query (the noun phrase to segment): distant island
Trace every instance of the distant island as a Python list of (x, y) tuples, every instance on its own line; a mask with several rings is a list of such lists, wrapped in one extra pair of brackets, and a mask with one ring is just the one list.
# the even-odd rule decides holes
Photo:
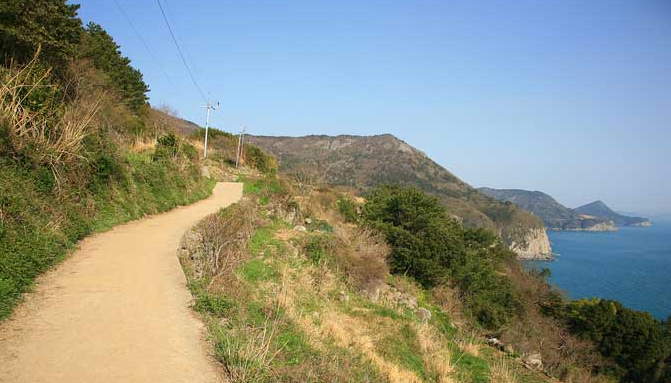
[(635, 226), (646, 227), (651, 226), (651, 222), (647, 218), (627, 216), (618, 213), (609, 208), (606, 204), (601, 201), (594, 201), (594, 202), (581, 206), (574, 210), (578, 213), (612, 220), (616, 226)]
[(650, 226), (650, 221), (645, 218), (625, 216), (617, 213), (599, 200), (575, 209), (568, 208), (562, 205), (549, 195), (539, 191), (531, 191), (519, 189), (496, 189), (483, 187), (478, 189), (481, 193), (503, 202), (511, 202), (519, 207), (532, 213), (541, 218), (546, 228), (553, 230), (572, 231), (615, 231), (620, 226)]

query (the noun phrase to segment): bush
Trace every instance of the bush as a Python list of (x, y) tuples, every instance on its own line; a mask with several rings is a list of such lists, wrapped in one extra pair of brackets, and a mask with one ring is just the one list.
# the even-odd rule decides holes
[(668, 333), (665, 338), (665, 325), (653, 318), (649, 313), (632, 310), (624, 307), (617, 301), (597, 299), (584, 299), (571, 302), (566, 308), (566, 317), (573, 331), (578, 334), (595, 342), (603, 355), (612, 358), (624, 371), (624, 381), (647, 382), (655, 381), (654, 376), (660, 374), (660, 370), (664, 370), (664, 360), (669, 357)]
[(351, 200), (345, 197), (340, 197), (337, 201), (337, 206), (338, 210), (345, 220), (347, 222), (357, 223), (359, 219), (359, 215), (357, 211), (357, 207), (355, 203)]
[(270, 155), (266, 153), (257, 147), (252, 145), (245, 144), (245, 151), (244, 158), (247, 165), (251, 167), (256, 169), (265, 174), (273, 174), (277, 172), (278, 166), (276, 159)]
[(391, 250), (385, 242), (384, 238), (369, 230), (363, 229), (347, 229), (339, 228), (335, 233), (339, 243), (335, 251), (335, 259), (337, 264), (345, 273), (355, 287), (365, 290), (369, 288), (373, 288), (377, 285), (385, 281), (389, 273), (389, 268), (387, 262)]
[(440, 201), (412, 187), (382, 186), (367, 194), (362, 216), (369, 226), (381, 230), (391, 248), (390, 264), (392, 272), (412, 276), (425, 287), (433, 287), (440, 284), (451, 283), (457, 286), (465, 309), (485, 328), (498, 329), (523, 312), (523, 306), (509, 279), (499, 273), (496, 267), (502, 267), (502, 262), (513, 257), (496, 236), (482, 229), (464, 229), (448, 215)]

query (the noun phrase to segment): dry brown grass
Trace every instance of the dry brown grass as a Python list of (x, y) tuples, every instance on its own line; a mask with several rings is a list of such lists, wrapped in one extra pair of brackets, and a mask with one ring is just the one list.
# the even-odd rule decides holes
[(518, 381), (517, 377), (514, 370), (513, 362), (508, 358), (502, 354), (497, 356), (494, 361), (490, 363), (491, 379), (491, 383), (517, 383)]
[(471, 333), (464, 334), (457, 340), (457, 344), (463, 352), (467, 353), (476, 357), (480, 355), (480, 349), (481, 343), (477, 340), (479, 339), (478, 335), (474, 332), (469, 332)]
[(181, 260), (193, 279), (200, 279), (204, 278), (209, 281), (209, 288), (219, 288), (234, 294), (237, 293), (236, 287), (239, 281), (234, 275), (234, 271), (237, 266), (248, 258), (246, 245), (256, 226), (256, 214), (253, 203), (247, 199), (243, 199), (238, 203), (218, 213), (210, 215), (204, 219), (193, 229), (193, 233), (185, 235), (182, 244), (183, 252)]
[(391, 250), (382, 237), (367, 229), (343, 227), (335, 227), (334, 233), (340, 245), (335, 250), (335, 256), (339, 266), (340, 266), (355, 287), (362, 290), (366, 290), (374, 287), (384, 282), (389, 274), (389, 270), (387, 260)]
[[(362, 356), (371, 363), (388, 382), (395, 383), (418, 383), (423, 382), (414, 372), (407, 370), (385, 359), (376, 352), (374, 340), (376, 333), (375, 328), (370, 328), (363, 318), (356, 318), (338, 311), (336, 307), (336, 303), (331, 300), (329, 293), (342, 288), (336, 276), (326, 266), (310, 266), (300, 271), (290, 267), (286, 267), (281, 270), (281, 284), (280, 291), (277, 295), (281, 305), (289, 317), (300, 327), (302, 332), (307, 335), (311, 345), (319, 350), (323, 349), (324, 345), (332, 342), (340, 348), (352, 350)], [(298, 302), (310, 294), (316, 294), (323, 306), (319, 313), (317, 320), (309, 314), (298, 309)]]
[(130, 151), (138, 153), (143, 152), (152, 151), (155, 147), (157, 142), (155, 138), (152, 139), (138, 138), (133, 143), (130, 147)]
[(433, 371), (438, 375), (438, 382), (443, 383), (452, 383), (455, 381), (454, 374), (458, 360), (454, 360), (444, 340), (436, 331), (433, 327), (427, 324), (422, 324), (417, 327), (417, 331), (420, 347), (422, 351), (424, 363)]
[(7, 129), (11, 144), (17, 153), (29, 149), (34, 162), (50, 166), (58, 185), (61, 179), (60, 172), (61, 166), (77, 158), (82, 158), (83, 139), (91, 133), (92, 121), (98, 112), (102, 95), (98, 93), (88, 93), (78, 92), (75, 100), (64, 105), (62, 110), (51, 110), (54, 105), (61, 104), (62, 100), (48, 99), (35, 109), (26, 107), (28, 101), (35, 92), (53, 87), (47, 83), (49, 71), (40, 71), (36, 68), (39, 54), (39, 49), (33, 59), (21, 68), (12, 67), (2, 73), (0, 80), (0, 115)]

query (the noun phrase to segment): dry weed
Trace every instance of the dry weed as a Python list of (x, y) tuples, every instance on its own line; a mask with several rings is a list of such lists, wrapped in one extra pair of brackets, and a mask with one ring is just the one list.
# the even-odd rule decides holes
[(417, 327), (417, 331), (420, 347), (422, 351), (424, 363), (433, 371), (438, 374), (439, 383), (450, 383), (454, 382), (453, 374), (455, 371), (458, 360), (453, 360), (452, 355), (447, 347), (444, 340), (436, 332), (433, 327), (427, 324), (422, 324)]
[(473, 332), (467, 333), (469, 334), (464, 334), (457, 342), (461, 350), (464, 352), (477, 357), (480, 353), (480, 345), (478, 341), (478, 336)]
[(0, 83), (0, 114), (8, 128), (11, 143), (17, 152), (31, 147), (31, 155), (37, 163), (48, 165), (52, 171), (58, 186), (61, 180), (60, 173), (61, 166), (76, 158), (82, 158), (83, 139), (91, 133), (91, 122), (98, 112), (102, 95), (98, 94), (92, 98), (79, 96), (71, 102), (66, 104), (62, 112), (55, 116), (50, 110), (52, 105), (58, 104), (60, 100), (47, 100), (36, 110), (27, 109), (26, 104), (32, 95), (38, 90), (53, 87), (47, 83), (49, 71), (38, 73), (36, 68), (39, 54), (39, 48), (33, 59), (21, 68), (11, 68), (3, 74)]
[(500, 355), (490, 364), (491, 378), (491, 383), (516, 383), (517, 379), (512, 362), (505, 355)]

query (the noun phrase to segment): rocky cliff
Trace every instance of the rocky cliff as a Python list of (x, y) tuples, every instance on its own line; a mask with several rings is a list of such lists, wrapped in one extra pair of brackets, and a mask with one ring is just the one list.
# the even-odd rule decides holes
[(550, 260), (554, 258), (552, 251), (550, 242), (546, 232), (544, 229), (533, 229), (529, 230), (527, 229), (519, 242), (512, 242), (509, 247), (518, 254), (518, 259), (531, 260), (535, 259), (538, 260)]
[(543, 224), (540, 219), (510, 203), (502, 203), (479, 192), (418, 150), (392, 135), (387, 134), (375, 136), (324, 136), (286, 137), (251, 136), (248, 141), (277, 156), (280, 166), (280, 170), (297, 178), (330, 185), (349, 187), (362, 192), (384, 183), (412, 185), (439, 198), (451, 214), (459, 218), (465, 226), (486, 228), (499, 233), (507, 245), (517, 244), (515, 248), (523, 251), (526, 258), (535, 247), (524, 250), (519, 245), (526, 242), (535, 243), (535, 235), (530, 232), (544, 232)]

